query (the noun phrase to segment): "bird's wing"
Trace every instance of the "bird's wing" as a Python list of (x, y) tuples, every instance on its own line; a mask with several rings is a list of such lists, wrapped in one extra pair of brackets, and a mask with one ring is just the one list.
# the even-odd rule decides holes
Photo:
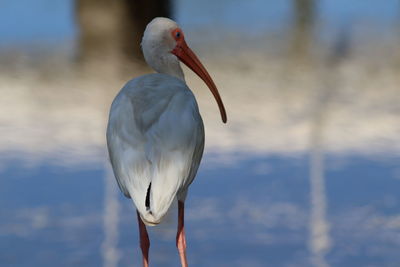
[(195, 98), (192, 93), (182, 81), (167, 75), (156, 74), (143, 76), (128, 83), (121, 91), (114, 101), (110, 113), (110, 117), (107, 132), (107, 140), (110, 158), (117, 181), (124, 194), (132, 198), (143, 219), (149, 222), (158, 222), (165, 214), (176, 196), (185, 197), (187, 188), (194, 178), (200, 162), (204, 146), (204, 129)]

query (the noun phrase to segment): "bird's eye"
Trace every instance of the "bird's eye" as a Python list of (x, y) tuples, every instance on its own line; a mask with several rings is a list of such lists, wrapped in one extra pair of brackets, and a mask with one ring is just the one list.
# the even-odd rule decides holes
[(184, 37), (183, 32), (178, 28), (174, 29), (171, 33), (172, 37), (177, 41), (183, 39)]

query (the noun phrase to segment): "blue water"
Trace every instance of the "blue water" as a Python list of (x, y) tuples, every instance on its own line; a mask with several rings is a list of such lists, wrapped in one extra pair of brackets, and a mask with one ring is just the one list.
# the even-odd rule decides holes
[[(244, 266), (248, 261), (250, 266), (303, 266), (310, 265), (308, 249), (309, 236), (308, 229), (310, 206), (309, 162), (307, 156), (295, 157), (270, 156), (244, 157), (237, 165), (216, 167), (207, 155), (196, 179), (191, 188), (187, 203), (187, 226), (188, 256), (193, 266)], [(100, 248), (105, 236), (103, 226), (104, 196), (104, 180), (107, 173), (102, 166), (93, 166), (84, 170), (65, 167), (39, 166), (32, 168), (21, 168), (18, 162), (12, 162), (1, 172), (0, 208), (2, 220), (0, 226), (0, 261), (3, 266), (50, 266), (55, 262), (61, 266), (99, 266), (103, 262)], [(397, 250), (399, 244), (397, 224), (390, 226), (391, 220), (400, 213), (398, 190), (400, 184), (398, 158), (389, 158), (384, 161), (360, 157), (327, 157), (326, 162), (326, 196), (328, 205), (327, 220), (331, 226), (331, 237), (334, 247), (327, 255), (327, 260), (334, 266), (364, 266), (369, 263), (381, 266), (392, 266), (400, 260)], [(119, 263), (123, 266), (140, 264), (140, 254), (137, 242), (138, 238), (135, 214), (131, 202), (119, 193), (115, 195), (120, 204), (118, 229), (119, 239), (116, 244), (121, 256)], [(177, 266), (179, 261), (174, 245), (175, 218), (173, 213), (161, 229), (150, 228), (151, 245), (151, 258), (156, 266)], [(259, 166), (269, 165), (268, 171), (260, 172)]]
[(20, 44), (34, 42), (47, 42), (60, 44), (60, 42), (73, 39), (76, 33), (76, 29), (74, 19), (74, 5), (72, 0), (56, 0), (52, 1), (46, 0), (35, 1), (27, 0), (20, 0), (18, 1), (1, 1), (0, 6), (0, 44)]
[[(218, 1), (192, 1), (175, 0), (174, 9), (172, 16), (187, 29), (200, 29), (205, 28), (209, 30), (215, 28), (219, 32), (223, 31), (244, 33), (244, 36), (261, 34), (266, 31), (280, 31), (284, 30), (292, 25), (292, 1), (287, 0), (275, 1), (252, 0), (248, 1), (232, 1), (228, 0)], [(58, 0), (54, 1), (44, 0), (37, 0), (33, 2), (28, 0), (19, 1), (1, 1), (0, 6), (0, 44), (19, 44), (35, 42), (44, 42), (58, 44), (71, 40), (75, 37), (78, 31), (74, 13), (75, 6), (72, 0)], [(400, 18), (400, 3), (396, 0), (379, 1), (375, 0), (358, 0), (350, 2), (343, 0), (338, 1), (332, 0), (317, 1), (314, 8), (319, 25), (330, 28), (348, 26), (354, 23), (363, 23), (368, 27), (375, 25), (380, 28), (386, 28), (398, 25)], [(318, 30), (325, 31), (320, 26)]]

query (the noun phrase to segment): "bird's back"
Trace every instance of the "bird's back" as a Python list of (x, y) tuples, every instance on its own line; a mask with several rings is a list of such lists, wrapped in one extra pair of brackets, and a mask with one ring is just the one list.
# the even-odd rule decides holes
[(166, 213), (175, 197), (184, 200), (189, 185), (193, 180), (199, 166), (204, 146), (204, 129), (196, 101), (193, 94), (183, 81), (169, 75), (161, 74), (150, 74), (139, 77), (128, 82), (121, 90), (114, 100), (111, 107), (107, 132), (107, 142), (111, 163), (120, 188), (126, 196), (132, 198), (144, 222), (148, 224), (157, 224)]

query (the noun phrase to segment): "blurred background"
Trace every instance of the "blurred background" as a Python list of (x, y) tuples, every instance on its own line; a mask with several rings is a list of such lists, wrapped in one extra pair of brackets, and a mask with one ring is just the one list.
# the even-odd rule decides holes
[[(197, 97), (206, 128), (206, 148), (201, 167), (187, 199), (187, 235), (189, 264), (196, 266), (398, 266), (400, 242), (400, 1), (396, 0), (282, 0), (278, 1), (248, 0), (195, 1), (191, 0), (1, 0), (0, 8), (0, 266), (141, 266), (135, 210), (132, 202), (121, 195), (113, 177), (105, 147), (105, 130), (110, 104), (121, 87), (130, 79), (151, 71), (144, 63), (139, 44), (145, 25), (155, 16), (170, 16), (181, 25), (189, 44), (202, 60), (219, 88), (228, 113), (228, 125), (222, 125), (216, 103), (202, 81), (185, 68), (187, 82)], [(176, 211), (174, 207), (165, 223), (150, 230), (151, 246), (150, 259), (153, 266), (179, 266), (175, 245)]]

